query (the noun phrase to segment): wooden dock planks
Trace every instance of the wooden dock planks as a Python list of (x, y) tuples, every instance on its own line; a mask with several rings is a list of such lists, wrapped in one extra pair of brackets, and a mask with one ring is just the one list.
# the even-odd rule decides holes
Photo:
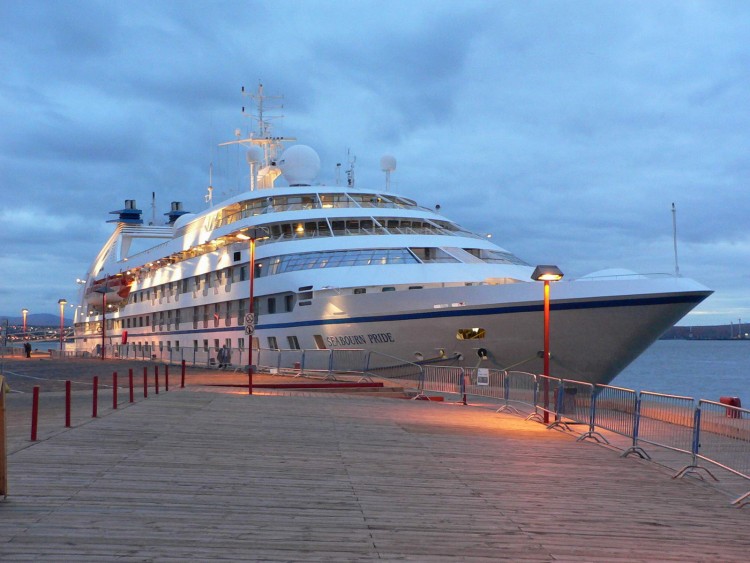
[(160, 394), (13, 452), (9, 457), (9, 476), (13, 494), (0, 504), (0, 560), (160, 560), (370, 561), (375, 559), (417, 561), (568, 560), (625, 561), (746, 560), (750, 544), (750, 511), (730, 508), (725, 497), (690, 480), (674, 480), (657, 467), (592, 443), (578, 443), (570, 436), (515, 417), (457, 405), (320, 394), (247, 395), (185, 390)]

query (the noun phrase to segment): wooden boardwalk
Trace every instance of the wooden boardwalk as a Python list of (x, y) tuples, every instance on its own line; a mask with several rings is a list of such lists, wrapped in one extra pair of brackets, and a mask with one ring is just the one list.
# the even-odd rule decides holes
[(730, 508), (727, 497), (692, 479), (674, 480), (660, 467), (592, 443), (576, 443), (574, 437), (513, 416), (459, 405), (374, 398), (341, 394), (212, 392), (203, 387), (189, 387), (141, 400), (19, 448), (9, 455), (9, 497), (0, 503), (0, 561), (498, 561), (747, 561), (750, 550), (750, 510)]

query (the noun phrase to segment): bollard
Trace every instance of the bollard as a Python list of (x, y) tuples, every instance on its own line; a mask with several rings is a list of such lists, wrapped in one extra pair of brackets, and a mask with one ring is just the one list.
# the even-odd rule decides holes
[(155, 378), (155, 394), (159, 394), (159, 370), (158, 366), (154, 366)]
[(143, 392), (144, 398), (147, 398), (148, 394), (148, 384), (147, 367), (143, 367)]
[(185, 388), (185, 378), (186, 364), (185, 360), (182, 360), (181, 365), (181, 388)]
[(92, 414), (92, 418), (96, 418), (98, 414), (98, 376), (93, 376), (93, 391)]
[(165, 392), (169, 392), (169, 365), (165, 365)]
[(66, 379), (65, 386), (65, 427), (71, 427), (71, 381)]
[(31, 441), (37, 441), (37, 432), (39, 408), (39, 396), (40, 386), (33, 386), (32, 412), (31, 435)]
[(113, 387), (112, 398), (113, 401), (112, 406), (113, 410), (117, 410), (117, 372), (113, 372), (112, 381), (113, 381), (112, 386)]
[(129, 370), (129, 402), (132, 403), (134, 402), (134, 389), (133, 374), (133, 370), (131, 367)]

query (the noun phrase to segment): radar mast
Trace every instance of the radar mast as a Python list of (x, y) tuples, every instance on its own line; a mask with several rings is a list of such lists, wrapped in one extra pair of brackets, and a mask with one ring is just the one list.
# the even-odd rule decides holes
[[(283, 96), (266, 96), (263, 92), (263, 86), (260, 82), (256, 93), (246, 92), (245, 87), (241, 89), (243, 97), (249, 97), (256, 105), (255, 112), (246, 113), (243, 105), (242, 114), (255, 122), (257, 132), (250, 132), (243, 138), (239, 129), (235, 132), (238, 138), (233, 141), (222, 143), (218, 146), (239, 145), (250, 148), (247, 158), (247, 163), (251, 166), (249, 191), (272, 188), (276, 179), (282, 173), (277, 164), (277, 159), (284, 142), (295, 142), (296, 138), (271, 135), (271, 127), (270, 120), (282, 118), (284, 115), (266, 116), (267, 105), (265, 100), (276, 99), (283, 99)], [(283, 109), (283, 104), (279, 104), (271, 109)], [(258, 150), (253, 147), (259, 147), (262, 151), (262, 158)]]

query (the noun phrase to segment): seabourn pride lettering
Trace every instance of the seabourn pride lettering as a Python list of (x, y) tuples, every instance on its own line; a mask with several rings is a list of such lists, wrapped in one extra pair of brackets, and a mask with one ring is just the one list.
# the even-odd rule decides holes
[(328, 336), (326, 340), (329, 347), (361, 346), (368, 344), (382, 344), (395, 343), (396, 341), (391, 332), (385, 333), (377, 333), (353, 335), (346, 335)]

